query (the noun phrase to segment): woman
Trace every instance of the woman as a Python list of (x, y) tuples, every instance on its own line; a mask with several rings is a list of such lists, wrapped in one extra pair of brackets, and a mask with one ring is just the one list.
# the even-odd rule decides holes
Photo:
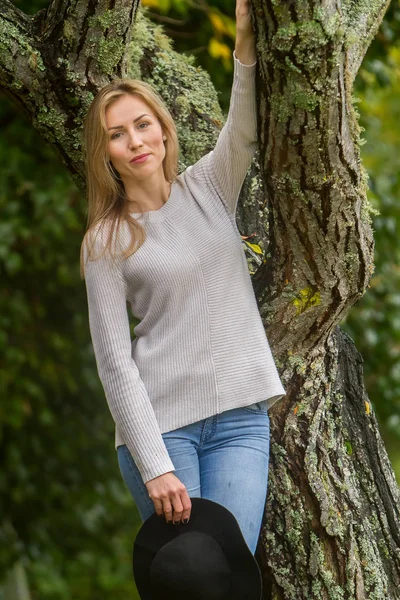
[[(234, 78), (229, 114), (214, 149), (177, 177), (178, 146), (173, 118), (150, 86), (134, 80), (119, 80), (104, 87), (93, 101), (85, 123), (84, 144), (89, 194), (88, 229), (81, 250), (88, 298), (90, 330), (99, 374), (116, 427), (116, 445), (121, 473), (135, 501), (143, 522), (154, 512), (177, 525), (189, 521), (192, 497), (204, 497), (223, 505), (234, 514), (253, 555), (258, 541), (267, 489), (269, 450), (269, 406), (285, 395), (260, 318), (235, 217), (238, 195), (256, 147), (255, 48), (248, 0), (236, 0), (237, 31), (234, 58)], [(126, 302), (140, 322), (134, 330), (136, 338), (131, 342)]]

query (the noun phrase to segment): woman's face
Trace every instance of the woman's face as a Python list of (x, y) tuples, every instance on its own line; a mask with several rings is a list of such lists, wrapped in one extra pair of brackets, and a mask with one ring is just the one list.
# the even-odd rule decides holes
[[(106, 109), (105, 117), (109, 137), (108, 150), (110, 161), (121, 177), (124, 183), (135, 180), (144, 180), (150, 177), (160, 177), (164, 179), (164, 174), (162, 164), (166, 153), (163, 138), (163, 133), (160, 122), (146, 103), (138, 97), (126, 94), (114, 102)], [(139, 160), (133, 160), (140, 156)]]

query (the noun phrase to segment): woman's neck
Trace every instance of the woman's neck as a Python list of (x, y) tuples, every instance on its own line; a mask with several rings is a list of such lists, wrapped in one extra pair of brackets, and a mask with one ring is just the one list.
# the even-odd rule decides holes
[(129, 212), (137, 212), (135, 213), (157, 210), (166, 203), (169, 197), (171, 189), (171, 183), (164, 178), (157, 181), (158, 182), (141, 181), (132, 183), (128, 182), (125, 186), (125, 190), (129, 205)]

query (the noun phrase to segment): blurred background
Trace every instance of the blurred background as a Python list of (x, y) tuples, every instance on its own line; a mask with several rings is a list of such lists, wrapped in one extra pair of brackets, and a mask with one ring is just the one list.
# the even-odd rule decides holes
[[(0, 92), (0, 264), (2, 287), (0, 302), (0, 343), (3, 358), (0, 367), (1, 404), (0, 411), (0, 581), (0, 600), (125, 600), (138, 598), (131, 571), (132, 542), (141, 523), (136, 509), (120, 477), (114, 445), (114, 427), (97, 373), (89, 334), (85, 286), (79, 277), (79, 251), (86, 224), (86, 202), (50, 147), (44, 143), (18, 108)], [(357, 75), (354, 92), (363, 132), (362, 158), (369, 174), (369, 198), (375, 209), (376, 267), (369, 290), (341, 324), (355, 342), (364, 359), (365, 381), (398, 481), (400, 477), (400, 279), (400, 174), (400, 0), (393, 1)], [(234, 2), (226, 0), (142, 0), (150, 18), (165, 28), (177, 51), (195, 55), (197, 64), (209, 71), (224, 110), (228, 109), (232, 76), (232, 51), (235, 43)], [(14, 0), (14, 4), (30, 15), (47, 6), (47, 0)]]

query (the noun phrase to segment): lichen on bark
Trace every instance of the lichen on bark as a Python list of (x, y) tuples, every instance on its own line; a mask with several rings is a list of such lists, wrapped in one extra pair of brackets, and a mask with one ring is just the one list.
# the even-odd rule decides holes
[(196, 161), (207, 151), (213, 147), (224, 120), (218, 101), (218, 97), (208, 74), (194, 65), (194, 59), (177, 53), (172, 49), (170, 40), (164, 34), (161, 27), (155, 25), (146, 18), (146, 11), (142, 9), (138, 11), (132, 34), (132, 41), (130, 47), (130, 58), (127, 75), (134, 78), (141, 78), (154, 86), (166, 103), (176, 121), (181, 152), (180, 163), (181, 169)]

